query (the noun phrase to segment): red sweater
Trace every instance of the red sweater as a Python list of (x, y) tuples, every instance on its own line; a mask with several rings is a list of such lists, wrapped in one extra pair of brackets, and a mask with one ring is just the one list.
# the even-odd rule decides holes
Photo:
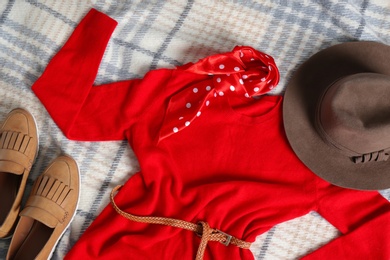
[[(162, 69), (148, 72), (143, 79), (130, 80), (97, 86), (93, 85), (101, 59), (116, 22), (104, 14), (91, 10), (78, 26), (65, 45), (51, 61), (43, 74), (33, 86), (34, 91), (66, 136), (71, 139), (97, 141), (127, 139), (139, 161), (141, 171), (130, 178), (114, 199), (122, 210), (136, 215), (169, 217), (194, 222), (205, 221), (212, 227), (249, 242), (279, 223), (316, 211), (342, 232), (341, 236), (307, 256), (308, 259), (390, 259), (390, 203), (377, 192), (351, 190), (333, 186), (314, 175), (295, 155), (287, 142), (282, 123), (282, 96), (264, 96), (259, 99), (245, 99), (227, 95), (215, 97), (203, 112), (185, 128), (163, 139), (159, 139), (170, 98), (185, 87), (210, 80), (213, 76), (186, 71), (188, 65), (175, 69)], [(195, 233), (174, 227), (136, 223), (118, 215), (109, 204), (85, 232), (67, 255), (68, 259), (194, 259), (200, 239)], [(217, 242), (209, 242), (204, 259), (254, 259), (251, 251), (231, 245), (225, 246)]]

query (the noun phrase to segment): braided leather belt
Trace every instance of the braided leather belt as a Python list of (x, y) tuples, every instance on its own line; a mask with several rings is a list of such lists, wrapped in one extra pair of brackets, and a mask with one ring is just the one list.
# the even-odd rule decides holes
[(114, 194), (123, 186), (118, 184), (111, 192), (110, 197), (111, 203), (116, 212), (127, 219), (133, 221), (142, 223), (155, 224), (170, 226), (184, 229), (195, 232), (200, 238), (201, 236), (201, 241), (197, 251), (196, 260), (202, 260), (207, 246), (208, 242), (213, 241), (219, 242), (226, 246), (234, 245), (240, 248), (247, 249), (251, 246), (251, 243), (238, 239), (233, 236), (216, 229), (211, 228), (207, 222), (201, 221), (195, 224), (195, 223), (185, 221), (177, 219), (153, 216), (138, 216), (122, 211), (116, 204), (114, 200)]

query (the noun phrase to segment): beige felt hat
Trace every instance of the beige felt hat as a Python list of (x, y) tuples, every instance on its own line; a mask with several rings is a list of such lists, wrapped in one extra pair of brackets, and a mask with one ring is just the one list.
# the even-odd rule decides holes
[(377, 190), (390, 188), (390, 46), (373, 42), (350, 42), (333, 46), (318, 52), (301, 65), (288, 84), (285, 93), (283, 108), (283, 115), (286, 135), (294, 151), (304, 164), (312, 170), (315, 174), (329, 182), (342, 187), (365, 190)]

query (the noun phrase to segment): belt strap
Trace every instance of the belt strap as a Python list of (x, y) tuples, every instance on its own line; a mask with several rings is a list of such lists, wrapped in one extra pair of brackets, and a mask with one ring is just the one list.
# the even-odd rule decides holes
[(127, 219), (137, 222), (151, 224), (156, 224), (170, 226), (180, 228), (194, 232), (201, 237), (201, 242), (197, 251), (196, 260), (202, 260), (204, 255), (205, 250), (209, 241), (214, 241), (219, 242), (227, 246), (231, 244), (244, 249), (249, 249), (252, 243), (241, 240), (223, 232), (217, 229), (211, 228), (207, 222), (200, 221), (200, 222), (196, 224), (194, 223), (172, 218), (159, 217), (155, 216), (138, 216), (122, 211), (116, 204), (114, 200), (114, 194), (123, 186), (118, 184), (111, 192), (110, 197), (111, 203), (116, 212)]

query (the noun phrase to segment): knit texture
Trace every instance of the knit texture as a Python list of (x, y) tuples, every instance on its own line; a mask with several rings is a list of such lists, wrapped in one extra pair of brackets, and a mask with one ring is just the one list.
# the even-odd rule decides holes
[[(42, 73), (49, 61), (63, 45), (83, 16), (93, 7), (107, 14), (119, 22), (110, 41), (99, 68), (96, 84), (111, 82), (132, 78), (141, 78), (151, 69), (166, 67), (170, 68), (214, 54), (229, 51), (236, 45), (248, 45), (272, 55), (275, 59), (281, 74), (280, 84), (273, 90), (275, 94), (282, 93), (291, 75), (300, 64), (317, 51), (337, 43), (358, 40), (372, 40), (390, 44), (390, 7), (387, 1), (357, 1), (349, 2), (329, 1), (325, 4), (314, 1), (283, 1), (279, 4), (274, 1), (247, 1), (232, 3), (215, 1), (155, 2), (132, 1), (126, 4), (120, 1), (4, 1), (0, 3), (0, 93), (1, 99), (0, 114), (3, 118), (12, 109), (20, 106), (28, 109), (36, 118), (40, 135), (40, 151), (30, 176), (25, 198), (31, 189), (32, 183), (52, 159), (62, 152), (72, 155), (79, 162), (82, 178), (80, 203), (75, 219), (57, 247), (52, 259), (62, 259), (95, 218), (108, 203), (110, 190), (118, 184), (122, 184), (139, 169), (138, 161), (126, 142), (71, 142), (64, 136), (31, 90), (31, 86)], [(304, 216), (276, 226), (257, 238), (251, 249), (256, 259), (295, 259), (325, 244), (339, 235), (338, 231), (314, 211)], [(9, 241), (0, 240), (0, 259), (5, 257)], [(390, 191), (380, 191), (385, 198), (390, 199)]]

